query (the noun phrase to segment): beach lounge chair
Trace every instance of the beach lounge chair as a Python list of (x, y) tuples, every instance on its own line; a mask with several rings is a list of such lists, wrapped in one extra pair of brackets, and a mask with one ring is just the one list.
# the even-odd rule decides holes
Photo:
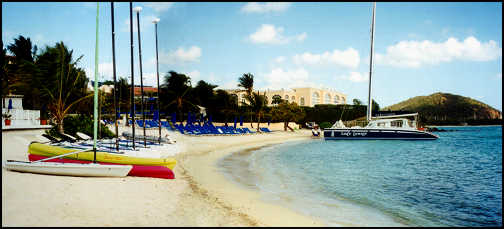
[(264, 128), (260, 128), (261, 131), (269, 133), (271, 132), (273, 132), (266, 127), (262, 127)]
[(42, 134), (42, 136), (49, 140), (52, 143), (60, 143), (65, 141), (65, 140), (57, 138), (54, 137), (47, 134)]
[(82, 140), (89, 140), (93, 138), (81, 132), (76, 132), (77, 137), (78, 137)]
[(60, 134), (62, 135), (63, 139), (72, 143), (74, 143), (78, 141), (78, 139), (70, 135), (64, 133)]

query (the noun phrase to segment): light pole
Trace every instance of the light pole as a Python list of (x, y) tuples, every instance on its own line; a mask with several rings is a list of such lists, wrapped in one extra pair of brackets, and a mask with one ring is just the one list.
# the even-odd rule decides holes
[(144, 143), (144, 147), (146, 147), (146, 132), (145, 128), (146, 124), (145, 121), (144, 102), (144, 97), (143, 82), (142, 63), (141, 47), (140, 28), (139, 13), (142, 9), (142, 7), (136, 7), (133, 9), (137, 14), (137, 26), (139, 49), (139, 65), (140, 71), (141, 91), (141, 108), (143, 119), (143, 125)]
[(160, 101), (159, 103), (160, 97), (159, 93), (160, 91), (159, 78), (159, 74), (158, 55), (158, 48), (157, 29), (157, 24), (160, 20), (159, 18), (155, 18), (153, 21), (153, 22), (155, 26), (155, 33), (156, 51), (156, 61), (157, 79), (157, 103), (158, 117), (159, 135), (159, 144), (161, 144), (161, 122), (160, 117), (161, 119), (160, 112)]

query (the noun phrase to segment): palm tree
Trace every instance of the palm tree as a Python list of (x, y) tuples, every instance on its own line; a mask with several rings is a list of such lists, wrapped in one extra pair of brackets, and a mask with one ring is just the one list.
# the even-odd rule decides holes
[(37, 79), (42, 89), (43, 97), (46, 97), (48, 102), (48, 108), (53, 119), (56, 123), (58, 132), (64, 133), (63, 122), (65, 115), (69, 113), (72, 107), (82, 101), (93, 96), (93, 93), (86, 93), (87, 79), (85, 73), (82, 69), (77, 67), (77, 64), (83, 56), (81, 56), (74, 61), (72, 61), (73, 50), (69, 52), (63, 42), (55, 44), (55, 47), (47, 47), (45, 51), (40, 55), (37, 63), (41, 71), (40, 75)]
[(237, 86), (239, 87), (243, 87), (247, 93), (248, 97), (252, 95), (254, 80), (254, 76), (250, 73), (245, 73), (238, 79), (239, 83)]
[(252, 95), (248, 96), (247, 94), (246, 98), (249, 103), (250, 110), (255, 113), (257, 120), (257, 131), (259, 131), (261, 117), (264, 117), (265, 109), (267, 105), (268, 102), (265, 94), (263, 95), (259, 94), (259, 92), (252, 92)]
[(34, 57), (36, 53), (37, 49), (37, 48), (36, 44), (32, 52), (32, 44), (30, 38), (26, 38), (20, 35), (19, 37), (14, 39), (14, 43), (11, 44), (7, 46), (7, 49), (16, 57), (16, 61), (18, 61), (25, 60), (33, 63), (34, 61)]
[[(239, 87), (243, 87), (245, 90), (243, 91), (246, 91), (246, 97), (252, 98), (250, 97), (254, 96), (252, 94), (253, 91), (254, 77), (251, 73), (245, 73), (238, 79), (239, 83), (237, 86)], [(250, 119), (251, 127), (253, 127), (252, 124), (252, 116), (250, 116)]]
[[(166, 92), (162, 93), (161, 92), (162, 100), (159, 101), (171, 101), (164, 106), (168, 108), (174, 104), (178, 114), (178, 117), (182, 117), (182, 113), (184, 108), (193, 110), (197, 110), (197, 106), (192, 103), (189, 98), (190, 93), (189, 93), (192, 88), (190, 78), (184, 74), (180, 74), (174, 71), (170, 71), (169, 75), (165, 75), (165, 82), (160, 87)], [(183, 121), (181, 118), (181, 122)]]

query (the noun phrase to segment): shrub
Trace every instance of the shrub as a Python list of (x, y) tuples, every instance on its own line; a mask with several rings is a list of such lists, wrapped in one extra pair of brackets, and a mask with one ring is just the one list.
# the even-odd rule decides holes
[(333, 125), (332, 124), (328, 122), (324, 122), (320, 123), (319, 127), (322, 129), (329, 128)]
[[(69, 135), (76, 136), (76, 132), (81, 132), (92, 137), (94, 133), (93, 130), (94, 130), (93, 121), (92, 117), (84, 115), (79, 115), (77, 116), (68, 116), (63, 120), (64, 128), (64, 132)], [(116, 135), (111, 131), (103, 124), (99, 123), (100, 126), (98, 134), (98, 138), (112, 138)], [(48, 131), (46, 133), (52, 136), (61, 137), (57, 131), (57, 127), (55, 126)]]

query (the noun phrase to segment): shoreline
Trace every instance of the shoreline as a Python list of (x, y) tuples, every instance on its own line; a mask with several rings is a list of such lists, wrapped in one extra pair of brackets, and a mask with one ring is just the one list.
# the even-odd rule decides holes
[[(232, 136), (209, 136), (199, 137), (187, 136), (174, 132), (169, 132), (163, 129), (163, 136), (168, 133), (177, 140), (176, 144), (180, 144), (182, 151), (175, 156), (178, 162), (174, 170), (175, 176), (174, 180), (137, 177), (111, 178), (92, 178), (56, 176), (15, 172), (2, 168), (2, 226), (325, 226), (321, 221), (303, 215), (282, 206), (264, 202), (260, 198), (260, 194), (243, 188), (234, 183), (218, 171), (217, 163), (220, 158), (238, 151), (283, 142), (310, 138), (311, 134), (310, 130), (300, 130), (293, 132), (276, 131), (272, 133)], [(26, 161), (28, 144), (32, 141), (45, 141), (41, 136), (44, 130), (22, 130), (2, 133), (2, 156), (5, 160), (9, 159)]]
[[(226, 144), (203, 153), (197, 153), (190, 149), (185, 157), (181, 159), (180, 173), (193, 184), (192, 188), (194, 192), (198, 193), (217, 205), (221, 206), (239, 216), (250, 226), (328, 226), (320, 220), (306, 216), (283, 206), (266, 202), (261, 199), (261, 194), (256, 191), (247, 189), (227, 178), (223, 172), (219, 171), (218, 164), (219, 160), (234, 153), (239, 153), (252, 151), (264, 147), (289, 141), (295, 141), (309, 139), (311, 132), (306, 131), (302, 135), (294, 136), (290, 133), (263, 134), (263, 136), (258, 136), (266, 139), (259, 141), (251, 141), (244, 144)], [(270, 137), (274, 138), (267, 140)]]

